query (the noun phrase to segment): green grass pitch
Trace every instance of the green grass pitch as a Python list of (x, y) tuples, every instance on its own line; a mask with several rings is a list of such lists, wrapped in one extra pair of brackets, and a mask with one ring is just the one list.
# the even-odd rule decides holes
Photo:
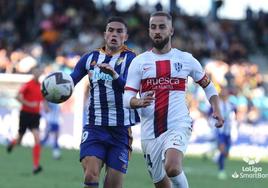
[[(22, 187), (33, 188), (76, 188), (83, 187), (83, 176), (82, 169), (78, 160), (79, 155), (79, 151), (75, 150), (63, 150), (63, 155), (61, 160), (54, 160), (51, 156), (51, 151), (48, 147), (42, 150), (42, 157), (41, 161), (44, 171), (37, 175), (32, 175), (31, 148), (23, 147), (17, 147), (11, 154), (7, 154), (4, 146), (0, 146), (0, 188), (18, 188)], [(204, 160), (199, 157), (194, 157), (186, 156), (184, 163), (184, 168), (189, 182), (190, 188), (266, 188), (268, 185), (268, 177), (263, 179), (253, 178), (241, 178), (235, 179), (230, 176), (235, 172), (240, 172), (243, 166), (247, 167), (248, 165), (244, 161), (228, 160), (226, 169), (229, 176), (227, 180), (217, 180), (217, 169), (215, 164), (210, 160)], [(124, 188), (153, 188), (153, 184), (152, 184), (146, 169), (142, 154), (138, 153), (133, 153), (130, 163), (128, 172), (125, 179)], [(260, 169), (261, 166), (263, 174), (268, 174), (268, 163), (261, 162), (255, 165)]]

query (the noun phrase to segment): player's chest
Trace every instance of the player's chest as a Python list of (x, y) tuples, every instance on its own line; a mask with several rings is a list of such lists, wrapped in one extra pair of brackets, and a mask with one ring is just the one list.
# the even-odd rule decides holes
[(106, 72), (101, 70), (98, 65), (102, 64), (104, 63), (109, 65), (111, 69), (115, 70), (119, 75), (120, 75), (125, 66), (125, 59), (120, 57), (113, 57), (107, 60), (107, 58), (103, 57), (101, 57), (96, 61), (91, 62), (91, 63), (88, 70), (87, 69), (88, 73), (89, 80), (93, 82), (97, 82), (101, 80), (108, 82), (112, 81), (113, 79), (111, 75)]
[(171, 59), (169, 60), (161, 59), (163, 60), (158, 60), (146, 61), (142, 64), (141, 68), (142, 76), (143, 79), (155, 77), (155, 78), (164, 77), (170, 77), (187, 78), (187, 77), (190, 73), (190, 68), (187, 64), (175, 59)]

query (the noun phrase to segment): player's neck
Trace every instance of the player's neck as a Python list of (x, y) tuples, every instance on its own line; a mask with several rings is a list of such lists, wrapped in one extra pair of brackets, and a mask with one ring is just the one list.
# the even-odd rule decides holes
[(112, 49), (106, 46), (105, 45), (104, 52), (108, 55), (113, 55), (121, 51), (122, 51), (122, 50), (125, 46), (124, 45), (122, 46), (117, 49)]
[(33, 76), (33, 80), (36, 82), (39, 82), (39, 78), (37, 77), (38, 78), (34, 77)]
[(154, 47), (153, 46), (152, 52), (156, 54), (161, 54), (159, 55), (164, 54), (165, 54), (169, 52), (171, 49), (171, 45), (172, 44), (168, 43), (161, 49), (158, 49)]

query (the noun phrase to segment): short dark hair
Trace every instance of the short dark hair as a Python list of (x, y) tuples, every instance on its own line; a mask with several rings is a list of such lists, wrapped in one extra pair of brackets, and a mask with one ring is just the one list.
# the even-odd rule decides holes
[(155, 11), (157, 12), (153, 12), (150, 16), (150, 17), (159, 16), (163, 16), (167, 17), (168, 20), (172, 21), (172, 17), (168, 12), (162, 11)]
[(127, 30), (127, 24), (125, 20), (121, 17), (113, 16), (115, 17), (112, 17), (108, 18), (107, 22), (106, 23), (106, 27), (109, 23), (114, 22), (119, 22), (123, 24), (126, 28)]

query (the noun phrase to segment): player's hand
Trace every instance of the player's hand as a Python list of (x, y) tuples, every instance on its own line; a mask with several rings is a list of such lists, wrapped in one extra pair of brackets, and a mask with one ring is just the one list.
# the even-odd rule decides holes
[(143, 107), (147, 107), (147, 106), (151, 105), (151, 104), (155, 99), (154, 95), (154, 91), (150, 91), (146, 93), (145, 96), (140, 99), (140, 106)]
[(137, 98), (131, 100), (131, 106), (134, 108), (144, 108), (151, 105), (152, 103), (155, 99), (154, 95), (154, 91), (149, 91), (148, 93), (141, 98), (137, 99)]
[(104, 63), (96, 65), (99, 67), (101, 71), (112, 76), (113, 78), (115, 74), (117, 74), (113, 68), (108, 64)]
[(221, 113), (214, 112), (212, 116), (216, 121), (215, 126), (217, 128), (221, 128), (222, 127), (224, 123), (224, 119), (223, 118), (220, 114)]

